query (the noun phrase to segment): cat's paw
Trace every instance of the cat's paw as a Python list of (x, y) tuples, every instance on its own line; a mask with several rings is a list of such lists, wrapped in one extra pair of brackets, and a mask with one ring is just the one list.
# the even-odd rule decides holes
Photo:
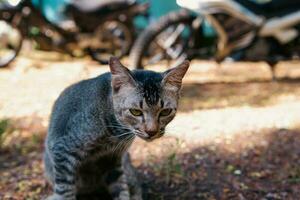
[(52, 195), (47, 197), (45, 200), (64, 200), (64, 197), (60, 195), (56, 194), (54, 194)]

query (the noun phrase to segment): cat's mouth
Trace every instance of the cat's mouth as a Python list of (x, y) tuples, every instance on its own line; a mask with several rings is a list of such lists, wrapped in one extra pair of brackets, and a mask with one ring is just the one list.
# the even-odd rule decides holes
[(140, 132), (136, 132), (136, 136), (137, 136), (146, 141), (152, 141), (153, 139), (152, 138), (154, 137), (151, 137), (145, 133)]
[(160, 137), (164, 134), (164, 130), (160, 130), (160, 131), (155, 134), (156, 135), (151, 136), (146, 133), (139, 131), (137, 131), (135, 132), (136, 136), (137, 136), (144, 140), (148, 142), (152, 141)]

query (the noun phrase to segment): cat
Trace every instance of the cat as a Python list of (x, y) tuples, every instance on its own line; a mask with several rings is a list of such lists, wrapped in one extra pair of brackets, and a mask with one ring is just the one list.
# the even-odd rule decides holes
[(137, 136), (149, 142), (164, 135), (166, 125), (173, 119), (176, 114), (182, 81), (189, 67), (189, 62), (185, 61), (176, 67), (161, 73), (144, 70), (137, 70), (131, 71), (121, 64), (117, 58), (112, 57), (109, 62), (110, 72), (91, 79), (81, 81), (65, 89), (56, 101), (53, 107), (46, 139), (44, 156), (45, 176), (53, 187), (53, 194), (46, 200), (72, 200), (79, 199), (80, 195), (87, 195), (95, 193), (109, 194), (106, 199), (121, 199), (130, 195), (120, 189), (119, 182), (126, 181), (122, 169), (122, 160), (133, 140)]

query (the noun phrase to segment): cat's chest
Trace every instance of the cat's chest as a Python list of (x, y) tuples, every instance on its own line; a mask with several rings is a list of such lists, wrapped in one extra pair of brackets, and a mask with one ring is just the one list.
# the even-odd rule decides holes
[(98, 140), (95, 141), (88, 150), (87, 153), (87, 157), (92, 158), (97, 158), (97, 157), (110, 154), (115, 155), (120, 155), (126, 151), (130, 146), (132, 144), (133, 138), (128, 139), (124, 139), (107, 137), (108, 138), (102, 138)]

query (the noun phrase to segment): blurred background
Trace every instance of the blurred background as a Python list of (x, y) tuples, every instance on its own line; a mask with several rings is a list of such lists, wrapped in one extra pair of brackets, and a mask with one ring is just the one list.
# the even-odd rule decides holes
[(118, 56), (129, 69), (146, 69), (162, 71), (174, 66), (186, 59), (191, 60), (191, 67), (185, 79), (178, 114), (167, 130), (167, 134), (159, 140), (149, 143), (136, 139), (130, 150), (133, 163), (137, 170), (142, 182), (145, 199), (237, 199), (241, 200), (250, 199), (299, 199), (300, 193), (300, 47), (300, 0), (294, 0), (137, 0), (0, 0), (0, 199), (41, 199), (49, 193), (50, 189), (43, 177), (42, 155), (44, 138), (47, 132), (48, 121), (53, 103), (63, 89), (74, 82), (97, 76), (108, 71), (107, 62), (110, 56)]

